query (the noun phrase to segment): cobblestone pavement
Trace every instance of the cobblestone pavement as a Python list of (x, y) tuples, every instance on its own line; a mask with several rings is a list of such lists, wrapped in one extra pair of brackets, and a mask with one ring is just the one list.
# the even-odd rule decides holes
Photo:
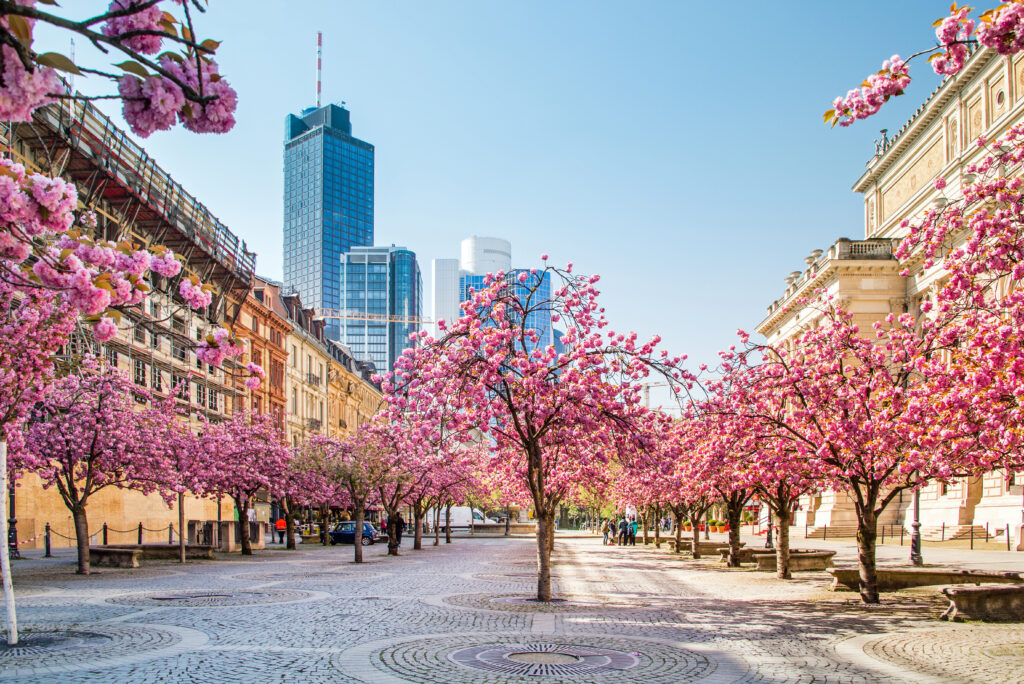
[(324, 682), (484, 684), (569, 682), (671, 684), (690, 682), (1024, 682), (1024, 625), (950, 624), (936, 619), (944, 607), (935, 590), (884, 595), (881, 606), (862, 606), (855, 595), (828, 592), (825, 573), (803, 573), (790, 583), (744, 569), (726, 569), (712, 559), (694, 561), (652, 547), (606, 548), (593, 538), (559, 538), (554, 567), (556, 603), (541, 604), (528, 600), (534, 588), (532, 539), (460, 538), (388, 559), (383, 546), (368, 547), (362, 567), (349, 562), (352, 547), (304, 547), (297, 551), (267, 550), (247, 559), (234, 555), (187, 565), (154, 562), (135, 570), (107, 569), (90, 577), (75, 576), (72, 556), (16, 562), (14, 571), (23, 641), (17, 648), (0, 647), (0, 681), (9, 682)]

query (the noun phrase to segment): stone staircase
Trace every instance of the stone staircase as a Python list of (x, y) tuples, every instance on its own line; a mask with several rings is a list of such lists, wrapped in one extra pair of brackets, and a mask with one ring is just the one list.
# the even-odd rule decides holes
[[(973, 528), (974, 540), (984, 540), (986, 537), (986, 527), (977, 525), (963, 525), (947, 526), (943, 530), (942, 526), (930, 526), (921, 528), (921, 536), (923, 541), (948, 541), (969, 539)], [(997, 534), (990, 534), (990, 539), (995, 537)], [(996, 530), (996, 532), (1001, 534), (1002, 530)]]
[(806, 534), (806, 539), (857, 538), (857, 527), (854, 525), (842, 525), (832, 526), (825, 526), (815, 527)]

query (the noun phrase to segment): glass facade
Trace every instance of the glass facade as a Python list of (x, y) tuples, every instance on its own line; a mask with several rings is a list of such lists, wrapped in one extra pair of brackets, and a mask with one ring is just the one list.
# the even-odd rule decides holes
[[(527, 314), (524, 326), (537, 331), (538, 343), (530, 345), (528, 351), (553, 345), (557, 348), (564, 348), (560, 341), (561, 333), (555, 330), (551, 321), (552, 310), (542, 304), (551, 300), (551, 279), (547, 272), (530, 273), (529, 269), (517, 269), (509, 272), (505, 277), (505, 287), (510, 288), (516, 297), (524, 302), (530, 291), (535, 289), (530, 305), (534, 310)], [(469, 299), (472, 291), (478, 291), (484, 287), (485, 275), (463, 275), (459, 278), (459, 290), (461, 302)], [(519, 273), (526, 273), (527, 279), (522, 283), (518, 282)]]
[[(300, 116), (288, 115), (285, 122), (284, 167), (284, 284), (296, 288), (306, 305), (317, 308), (344, 309), (340, 284), (341, 255), (356, 246), (372, 245), (374, 236), (374, 146), (353, 137), (349, 110), (336, 105), (307, 109)], [(325, 332), (330, 339), (340, 340), (340, 324), (329, 318)]]
[[(422, 276), (415, 254), (404, 247), (354, 247), (343, 256), (340, 265), (340, 283), (345, 310), (350, 317), (367, 313), (366, 320), (347, 318), (340, 321), (341, 341), (350, 348), (354, 357), (362, 361), (371, 361), (379, 372), (391, 370), (400, 352), (410, 345), (409, 335), (422, 327), (412, 319), (422, 319)], [(387, 321), (388, 316), (406, 317), (406, 322)], [(377, 316), (382, 320), (370, 320)]]

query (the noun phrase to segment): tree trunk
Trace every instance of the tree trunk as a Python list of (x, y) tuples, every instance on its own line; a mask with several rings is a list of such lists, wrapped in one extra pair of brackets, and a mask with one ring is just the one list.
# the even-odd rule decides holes
[[(6, 549), (0, 549), (0, 573), (2, 580), (5, 601), (7, 621), (7, 642), (9, 646), (16, 646), (18, 642), (18, 634), (15, 601), (10, 565), (10, 557)], [(5, 544), (8, 537), (8, 522), (7, 513), (9, 505), (7, 500), (9, 493), (7, 458), (7, 443), (5, 439), (0, 439), (0, 538)]]
[[(691, 551), (693, 559), (698, 559), (701, 557), (700, 550), (700, 545), (699, 524), (700, 526), (699, 516), (695, 515), (690, 515), (690, 521), (692, 530), (691, 547)], [(680, 521), (677, 515), (676, 522), (677, 529), (680, 525)], [(677, 531), (677, 538), (678, 536), (678, 529)]]
[(421, 501), (416, 501), (413, 505), (414, 533), (414, 541), (413, 550), (422, 550), (423, 523), (424, 515), (423, 505)]
[(869, 604), (879, 604), (879, 595), (877, 583), (876, 564), (877, 516), (874, 510), (874, 502), (872, 501), (858, 512), (858, 530), (857, 535), (859, 570), (860, 579), (859, 584), (859, 590), (863, 602)]
[(398, 556), (399, 542), (399, 524), (397, 520), (397, 509), (393, 510), (386, 508), (387, 519), (388, 551), (387, 555), (394, 556)]
[(506, 537), (510, 536), (510, 525), (511, 521), (510, 506), (508, 503), (506, 506), (506, 518), (504, 534)]
[(249, 532), (248, 509), (249, 511), (248, 497), (240, 500), (236, 497), (235, 503), (239, 511), (239, 521), (241, 552), (242, 555), (253, 555), (251, 541)]
[(363, 563), (362, 535), (365, 515), (365, 501), (354, 501), (356, 529), (356, 534), (354, 540), (354, 563)]
[[(328, 520), (330, 513), (330, 508), (325, 502), (321, 507), (320, 511), (321, 515), (320, 528), (320, 536), (322, 546), (327, 546), (329, 541), (328, 528)], [(361, 530), (361, 529), (357, 531), (357, 536)]]
[(538, 571), (537, 600), (546, 602), (551, 600), (551, 579), (550, 558), (553, 545), (553, 514), (545, 513), (538, 516), (536, 525), (537, 531)]
[(434, 537), (433, 546), (439, 546), (439, 538), (440, 532), (439, 528), (440, 522), (440, 501), (437, 502), (434, 508), (434, 519), (433, 523), (434, 529)]
[(296, 550), (295, 533), (295, 524), (293, 511), (294, 507), (290, 501), (285, 509), (286, 531), (286, 548), (290, 550)]
[(646, 546), (649, 542), (648, 533), (650, 518), (650, 512), (649, 510), (641, 517), (643, 536), (643, 544)]
[(660, 539), (661, 525), (661, 510), (660, 506), (655, 506), (655, 522), (654, 541), (656, 548), (660, 549), (661, 537)]
[[(675, 525), (675, 553), (681, 553), (681, 545), (682, 539), (681, 535), (682, 529), (682, 516), (678, 513), (674, 511)], [(694, 558), (699, 558), (699, 551), (696, 551)]]
[[(446, 544), (450, 544), (452, 540), (451, 533), (451, 510), (452, 506), (450, 503), (446, 506), (445, 515), (445, 538)], [(474, 518), (472, 506), (470, 506), (471, 514), (471, 525)]]
[[(90, 564), (89, 543), (88, 524), (86, 510), (84, 504), (80, 504), (71, 509), (71, 511), (75, 527), (78, 558), (77, 574), (90, 574)], [(6, 511), (2, 513), (6, 515)]]
[(782, 579), (792, 579), (790, 568), (789, 530), (790, 526), (791, 511), (787, 500), (780, 500), (780, 505), (776, 511), (776, 517), (778, 528), (775, 537), (777, 564), (777, 578)]
[(745, 497), (735, 492), (727, 499), (728, 504), (727, 509), (727, 518), (729, 526), (729, 543), (730, 549), (728, 561), (728, 567), (740, 567), (740, 529), (743, 506), (745, 502)]

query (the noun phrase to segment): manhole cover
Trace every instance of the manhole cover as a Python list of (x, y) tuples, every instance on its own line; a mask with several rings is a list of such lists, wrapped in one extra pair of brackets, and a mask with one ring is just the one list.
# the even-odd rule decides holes
[(231, 594), (183, 594), (185, 595), (163, 596), (155, 596), (151, 599), (158, 601), (179, 601), (195, 599), (212, 599), (231, 598)]
[(644, 610), (650, 608), (651, 602), (638, 598), (630, 598), (573, 594), (555, 598), (546, 602), (539, 601), (533, 596), (510, 594), (460, 594), (447, 596), (442, 599), (445, 604), (455, 607), (497, 611), (508, 611), (534, 613), (575, 613), (579, 614), (596, 613), (612, 610)]
[(493, 644), (469, 647), (452, 652), (448, 657), (454, 663), (471, 668), (511, 675), (530, 676), (585, 676), (603, 672), (628, 670), (640, 664), (638, 655), (615, 650), (570, 644), (548, 643), (514, 644)]

